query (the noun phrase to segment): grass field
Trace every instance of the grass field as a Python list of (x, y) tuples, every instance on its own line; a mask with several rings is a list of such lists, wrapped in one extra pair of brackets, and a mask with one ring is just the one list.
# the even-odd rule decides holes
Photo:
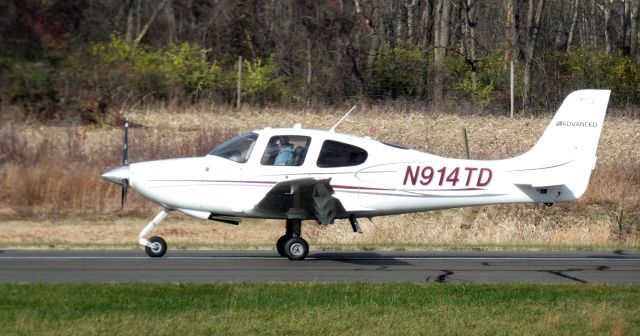
[(0, 335), (6, 335), (267, 335), (555, 335), (638, 335), (640, 331), (640, 286), (528, 285), (371, 284), (212, 284), (208, 285), (180, 284), (146, 285), (124, 284), (102, 285), (0, 284)]

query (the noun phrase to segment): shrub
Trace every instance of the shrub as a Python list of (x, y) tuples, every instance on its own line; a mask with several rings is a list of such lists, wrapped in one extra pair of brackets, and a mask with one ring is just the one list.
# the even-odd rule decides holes
[(180, 83), (187, 93), (200, 93), (217, 87), (221, 82), (221, 69), (215, 62), (211, 64), (207, 61), (207, 56), (208, 50), (200, 47), (194, 44), (185, 43), (178, 45), (173, 45), (164, 53), (163, 62), (161, 62), (161, 68), (171, 82)]
[(484, 106), (495, 104), (505, 105), (508, 101), (509, 87), (509, 70), (504, 63), (502, 50), (497, 50), (491, 53), (480, 54), (479, 58), (475, 64), (476, 69), (474, 80), (472, 64), (465, 59), (462, 55), (449, 55), (446, 59), (445, 64), (450, 74), (450, 81), (449, 88), (455, 92), (457, 96), (470, 99), (475, 103)]
[(408, 97), (423, 97), (426, 93), (425, 79), (428, 66), (428, 59), (417, 46), (407, 43), (402, 43), (393, 47), (385, 45), (380, 49), (375, 63), (374, 74), (374, 87), (372, 93), (373, 97), (378, 98), (383, 98), (387, 97), (396, 98), (403, 96)]
[(20, 104), (29, 115), (42, 119), (49, 119), (55, 116), (55, 106), (58, 101), (58, 96), (55, 87), (55, 81), (52, 72), (48, 67), (41, 63), (25, 62), (17, 62), (10, 65), (9, 72), (6, 79), (9, 84), (7, 92), (7, 98), (9, 102)]
[[(156, 50), (142, 46), (133, 46), (117, 35), (113, 35), (108, 43), (96, 43), (91, 48), (91, 54), (98, 58), (98, 73), (104, 76), (103, 81), (111, 87), (111, 91), (117, 91), (115, 86), (122, 86), (131, 85), (138, 97), (150, 94), (159, 95), (173, 93), (191, 95), (199, 95), (208, 90), (215, 90), (221, 81), (221, 69), (215, 62), (211, 63), (207, 61), (208, 50), (197, 45), (186, 42), (178, 45), (172, 45), (166, 50)], [(177, 86), (179, 92), (174, 92)]]
[[(610, 54), (601, 51), (586, 49), (575, 49), (568, 53), (560, 52), (553, 54), (547, 66), (557, 70), (544, 72), (549, 73), (558, 73), (552, 81), (545, 81), (557, 83), (553, 88), (563, 88), (567, 87), (571, 90), (581, 88), (600, 88), (612, 90), (612, 104), (616, 105), (625, 104), (640, 104), (640, 87), (636, 84), (640, 82), (640, 65), (630, 57), (621, 53)], [(559, 91), (559, 94), (564, 94), (563, 90), (552, 90)]]
[(250, 102), (262, 104), (266, 102), (280, 100), (287, 95), (287, 88), (285, 82), (285, 78), (277, 75), (277, 71), (275, 66), (271, 59), (266, 63), (259, 59), (255, 61), (245, 60), (243, 66), (242, 90), (244, 96)]
[[(228, 65), (225, 72), (218, 63), (207, 60), (209, 50), (188, 42), (171, 46), (164, 50), (141, 46), (135, 47), (117, 35), (112, 35), (110, 42), (93, 44), (90, 53), (98, 59), (97, 73), (101, 75), (103, 84), (107, 86), (110, 92), (117, 92), (119, 87), (131, 86), (138, 99), (148, 95), (159, 96), (170, 94), (177, 96), (189, 96), (193, 100), (207, 93), (222, 97), (229, 101), (235, 96), (237, 81), (237, 70), (233, 63)], [(242, 92), (244, 100), (260, 104), (271, 101), (278, 101), (287, 95), (287, 88), (284, 77), (278, 75), (276, 67), (270, 58), (266, 63), (261, 58), (254, 61), (244, 60), (243, 65)], [(133, 90), (119, 90), (129, 92)]]

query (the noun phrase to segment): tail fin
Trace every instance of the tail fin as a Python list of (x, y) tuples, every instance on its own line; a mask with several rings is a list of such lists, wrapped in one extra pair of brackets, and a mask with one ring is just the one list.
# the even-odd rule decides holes
[(558, 192), (558, 196), (563, 194), (559, 201), (578, 199), (586, 191), (591, 173), (595, 166), (597, 148), (610, 95), (610, 90), (582, 90), (573, 92), (567, 96), (542, 136), (533, 148), (528, 152), (513, 160), (517, 167), (514, 171), (527, 172), (516, 179), (525, 182), (516, 184), (530, 186), (546, 192), (547, 187), (557, 187), (565, 192)]

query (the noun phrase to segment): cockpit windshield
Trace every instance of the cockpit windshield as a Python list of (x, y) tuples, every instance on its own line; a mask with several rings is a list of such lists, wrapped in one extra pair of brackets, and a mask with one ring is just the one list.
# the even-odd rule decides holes
[(213, 149), (209, 154), (227, 159), (239, 163), (245, 163), (249, 158), (258, 136), (256, 133), (251, 132), (239, 135), (228, 140)]

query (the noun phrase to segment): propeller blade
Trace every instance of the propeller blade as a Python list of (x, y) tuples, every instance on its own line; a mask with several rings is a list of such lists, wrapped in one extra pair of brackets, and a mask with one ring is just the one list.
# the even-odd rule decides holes
[[(125, 119), (124, 129), (123, 150), (123, 166), (126, 167), (128, 166), (128, 128), (129, 126), (128, 119)], [(121, 210), (123, 209), (127, 199), (128, 190), (129, 186), (129, 182), (127, 178), (123, 178), (122, 181), (121, 205)]]
[(127, 179), (123, 179), (122, 181), (122, 185), (121, 204), (121, 210), (123, 209), (127, 199), (128, 190), (129, 186), (128, 181)]
[(131, 177), (131, 173), (128, 166), (128, 119), (125, 119), (124, 128), (123, 151), (123, 166), (109, 171), (102, 174), (102, 177), (111, 182), (121, 185), (122, 188), (121, 193), (121, 208), (122, 210), (127, 199), (128, 190), (129, 186), (129, 180)]
[(126, 166), (128, 165), (128, 129), (129, 125), (128, 123), (128, 119), (125, 119), (124, 130), (123, 152), (123, 165)]

